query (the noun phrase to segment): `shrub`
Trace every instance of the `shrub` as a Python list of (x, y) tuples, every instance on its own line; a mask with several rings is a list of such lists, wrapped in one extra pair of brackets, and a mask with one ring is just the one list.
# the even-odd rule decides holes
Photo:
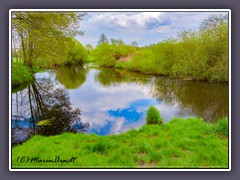
[(67, 64), (77, 64), (81, 63), (85, 61), (85, 59), (87, 59), (88, 52), (82, 44), (78, 41), (74, 39), (71, 39), (73, 40), (69, 42), (68, 47), (67, 54), (68, 52), (68, 57), (66, 62), (64, 63)]
[[(179, 78), (197, 80), (224, 82), (228, 82), (228, 25), (226, 17), (218, 16), (209, 16), (202, 24), (199, 29), (193, 30), (190, 29), (179, 32), (177, 38), (168, 38), (156, 44), (146, 47), (137, 48), (135, 51), (129, 51), (127, 57), (131, 57), (129, 61), (121, 61), (113, 60), (115, 67), (128, 69), (134, 71), (138, 71), (150, 74), (157, 74), (167, 76), (174, 78)], [(125, 56), (127, 53), (120, 53), (121, 51), (117, 50), (119, 57)], [(101, 58), (107, 55), (103, 53)], [(120, 50), (125, 50), (121, 46)]]
[(150, 106), (147, 111), (147, 115), (146, 118), (147, 124), (162, 124), (163, 122), (162, 118), (161, 117), (160, 113), (157, 109), (156, 107), (152, 106)]
[(101, 66), (114, 67), (118, 61), (122, 58), (126, 57), (131, 54), (135, 51), (135, 48), (124, 44), (117, 45), (119, 44), (113, 44), (103, 43), (99, 45), (90, 53), (91, 56), (96, 62), (98, 64)]
[(31, 69), (28, 67), (20, 63), (13, 63), (12, 66), (12, 87), (14, 88), (21, 85), (22, 84), (24, 84), (32, 81), (34, 78), (33, 74), (31, 73)]

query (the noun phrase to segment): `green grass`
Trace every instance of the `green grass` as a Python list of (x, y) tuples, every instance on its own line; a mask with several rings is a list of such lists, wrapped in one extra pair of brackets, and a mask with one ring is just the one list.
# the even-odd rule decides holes
[(34, 77), (32, 73), (31, 74), (31, 69), (24, 65), (20, 63), (14, 63), (13, 61), (12, 66), (12, 88), (16, 88), (23, 85), (28, 83), (32, 81), (33, 81)]
[(17, 58), (15, 57), (12, 58), (13, 63), (19, 63), (23, 63), (23, 59), (22, 58), (18, 58), (18, 62), (17, 62)]
[[(46, 168), (50, 167), (65, 168), (92, 168), (115, 168), (119, 167), (126, 168), (148, 168), (152, 167), (163, 168), (228, 168), (228, 137), (226, 133), (227, 119), (222, 120), (216, 124), (207, 124), (202, 119), (194, 118), (185, 119), (177, 118), (173, 118), (169, 123), (161, 125), (145, 125), (138, 130), (132, 130), (120, 135), (98, 136), (93, 134), (89, 135), (83, 134), (76, 134), (66, 133), (56, 136), (44, 137), (37, 135), (32, 138), (28, 141), (21, 145), (17, 146), (12, 149), (12, 168)], [(58, 156), (69, 161), (72, 157), (76, 157), (75, 162), (65, 163), (48, 163), (26, 162), (20, 163), (19, 160), (23, 156), (31, 158), (38, 158), (42, 160), (53, 160)]]

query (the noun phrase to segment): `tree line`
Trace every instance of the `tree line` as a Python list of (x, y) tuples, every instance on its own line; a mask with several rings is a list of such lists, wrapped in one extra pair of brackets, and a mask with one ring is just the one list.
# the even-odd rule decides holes
[(143, 47), (139, 47), (137, 41), (127, 44), (121, 39), (117, 39), (111, 38), (109, 41), (104, 33), (100, 35), (97, 46), (95, 48), (90, 44), (84, 46), (74, 38), (78, 35), (84, 35), (80, 28), (80, 22), (85, 14), (78, 12), (12, 12), (12, 53), (13, 57), (20, 57), (25, 65), (31, 68), (35, 65), (47, 68), (67, 64), (75, 64), (85, 62), (94, 61), (101, 66), (105, 66), (128, 69), (134, 71), (139, 71), (144, 73), (162, 75), (176, 78), (228, 82), (228, 17), (220, 15), (211, 15), (202, 22), (199, 28), (194, 30), (188, 29), (179, 32), (177, 37), (169, 37), (155, 44)]
[(111, 39), (109, 43), (104, 34), (100, 36), (97, 47), (93, 49), (91, 53), (92, 59), (102, 66), (109, 66), (111, 67), (128, 69), (134, 71), (138, 71), (149, 74), (163, 75), (175, 78), (180, 78), (192, 80), (219, 81), (217, 82), (228, 82), (228, 54), (229, 48), (228, 44), (229, 40), (228, 32), (228, 16), (216, 15), (211, 15), (203, 21), (198, 29), (193, 30), (188, 29), (178, 32), (177, 37), (169, 37), (155, 44), (143, 47), (137, 47), (137, 43), (134, 42), (129, 45), (125, 44), (121, 39), (119, 40)]

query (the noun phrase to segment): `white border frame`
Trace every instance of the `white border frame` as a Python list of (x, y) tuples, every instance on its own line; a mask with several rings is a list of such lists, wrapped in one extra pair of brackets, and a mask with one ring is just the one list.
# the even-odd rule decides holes
[[(231, 171), (231, 10), (229, 9), (10, 9), (9, 12), (9, 171)], [(193, 169), (195, 168), (187, 169), (152, 169), (148, 168), (144, 169), (107, 169), (109, 168), (103, 169), (89, 169), (91, 168), (86, 169), (82, 168), (76, 169), (54, 169), (48, 168), (40, 169), (36, 168), (32, 169), (12, 169), (12, 158), (11, 135), (11, 116), (12, 112), (11, 87), (11, 70), (12, 65), (11, 61), (12, 53), (11, 55), (12, 47), (12, 41), (11, 43), (12, 37), (11, 28), (12, 24), (11, 15), (12, 12), (18, 12), (25, 11), (32, 12), (34, 11), (39, 12), (48, 11), (53, 12), (60, 11), (65, 12), (63, 11), (76, 12), (76, 11), (83, 12), (161, 12), (159, 11), (166, 12), (228, 12), (229, 22), (229, 64), (228, 62), (229, 68), (229, 72), (228, 70), (229, 78), (229, 115), (229, 125), (228, 150), (228, 154), (229, 160), (228, 158), (229, 169), (199, 169), (201, 168)]]

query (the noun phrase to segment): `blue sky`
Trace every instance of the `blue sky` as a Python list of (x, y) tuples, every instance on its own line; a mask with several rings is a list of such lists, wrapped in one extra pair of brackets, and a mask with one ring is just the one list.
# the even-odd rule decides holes
[(88, 12), (81, 22), (81, 29), (85, 32), (83, 37), (76, 37), (83, 45), (90, 44), (94, 46), (96, 45), (100, 35), (102, 32), (106, 35), (108, 39), (112, 38), (119, 39), (121, 38), (125, 43), (129, 44), (133, 41), (137, 41), (139, 46), (143, 46), (159, 42), (166, 37), (174, 37), (177, 33), (184, 29), (197, 29), (200, 25), (203, 20), (212, 14), (222, 14), (226, 16), (227, 12)]

